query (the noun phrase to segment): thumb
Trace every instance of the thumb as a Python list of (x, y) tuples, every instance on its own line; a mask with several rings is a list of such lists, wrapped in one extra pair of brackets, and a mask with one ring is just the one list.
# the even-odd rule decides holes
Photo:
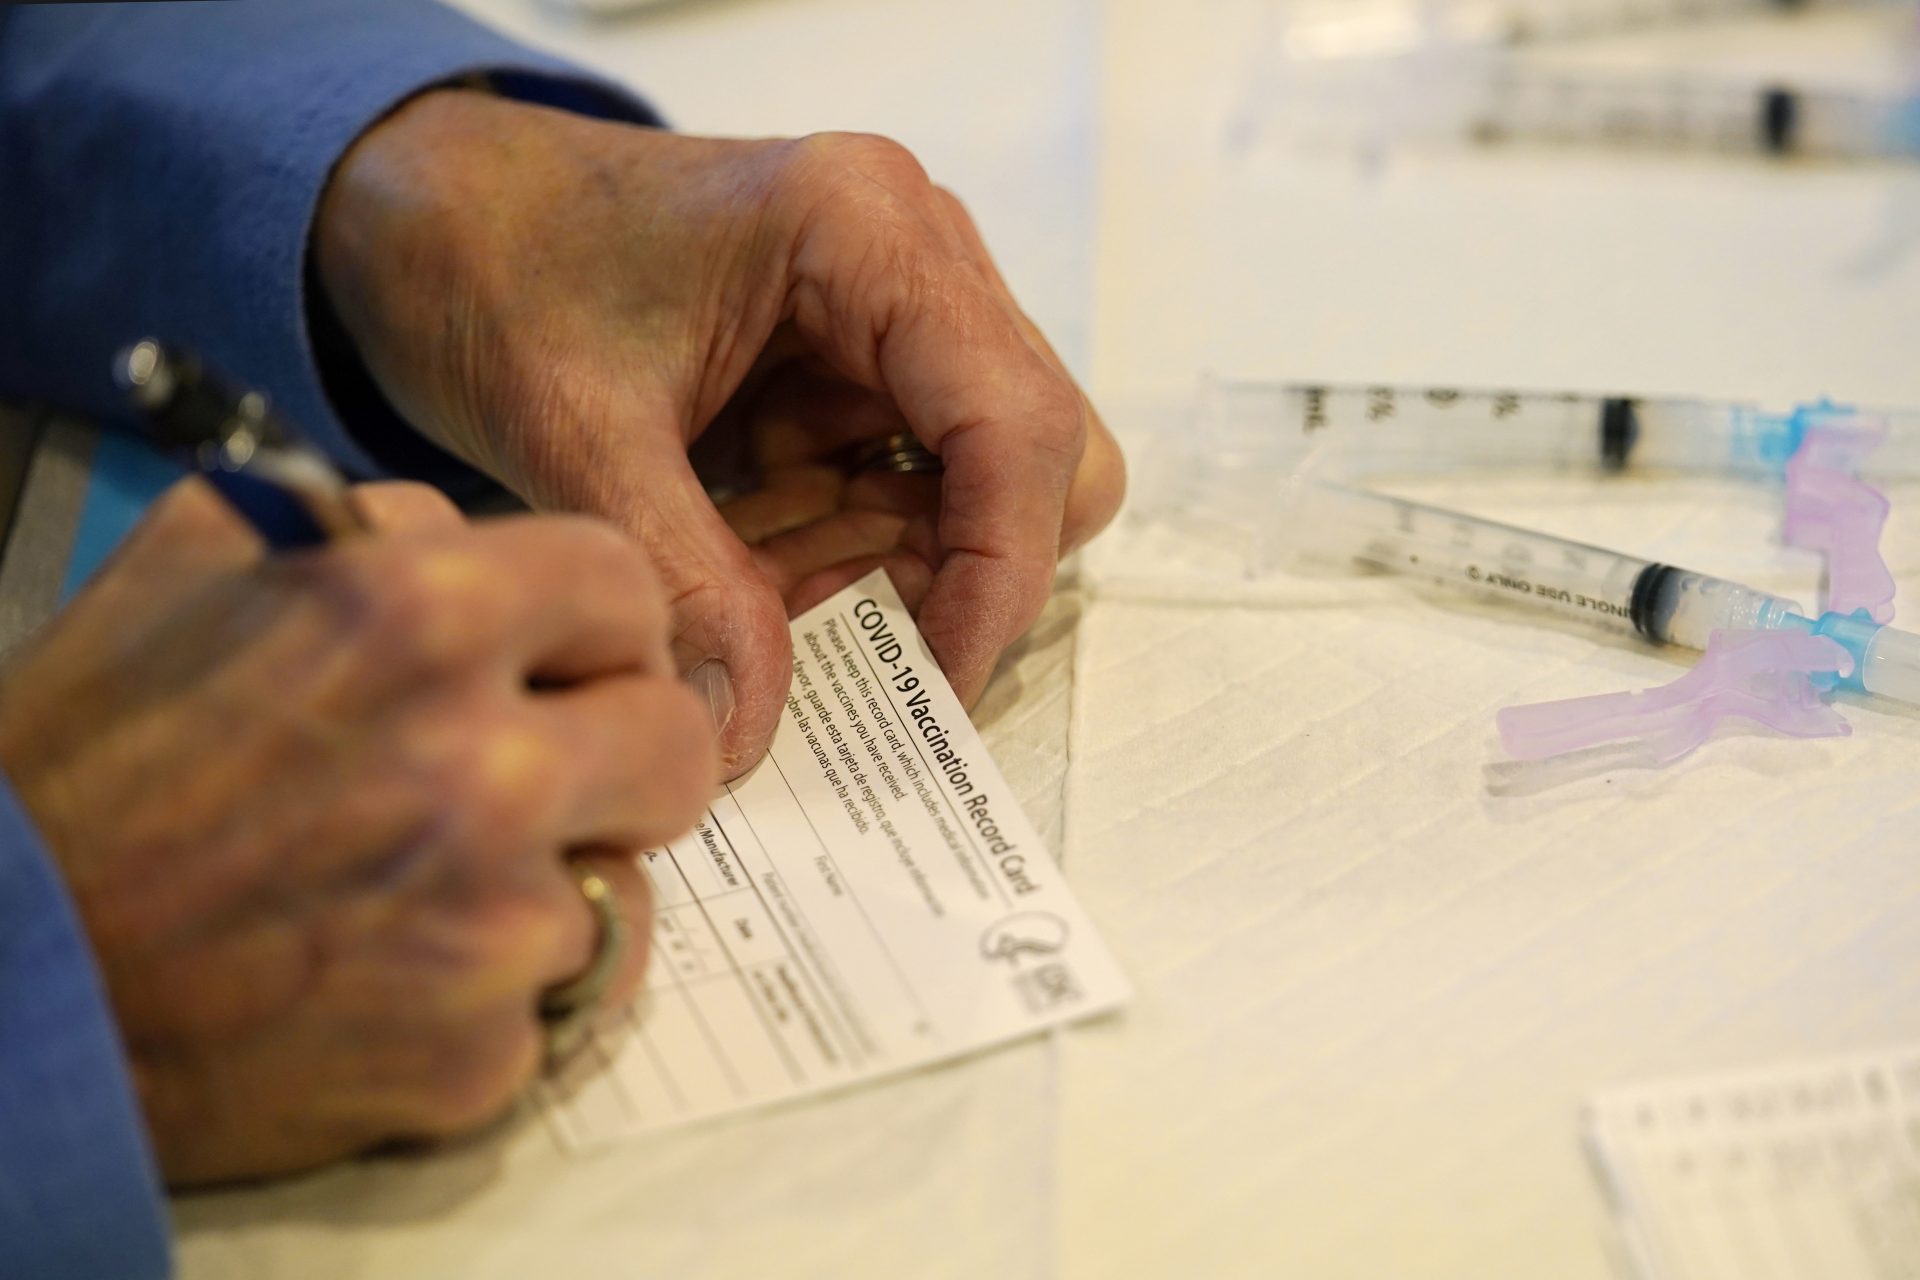
[(440, 491), (428, 485), (404, 481), (388, 481), (356, 485), (347, 492), (347, 502), (368, 528), (384, 535), (441, 533), (463, 527), (467, 521), (458, 507)]
[(735, 776), (759, 760), (772, 738), (788, 692), (791, 663), (790, 635), (781, 595), (707, 496), (675, 434), (646, 432), (628, 435), (600, 472), (606, 489), (580, 505), (630, 531), (647, 549), (669, 597), (673, 622), (672, 648), (679, 669), (708, 708), (719, 741), (725, 777)]

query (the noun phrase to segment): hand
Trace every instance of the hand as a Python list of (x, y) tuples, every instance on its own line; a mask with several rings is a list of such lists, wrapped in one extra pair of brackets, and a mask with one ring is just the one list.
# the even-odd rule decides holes
[(708, 799), (717, 767), (707, 715), (670, 669), (664, 603), (639, 548), (616, 531), (572, 517), (531, 517), (469, 528), (439, 495), (410, 485), (362, 490), (362, 509), (396, 532), (273, 559), (208, 488), (192, 480), (170, 492), (94, 583), (0, 679), (0, 760), (68, 882), (103, 971), (159, 1158), (169, 1181), (181, 1184), (293, 1171), (391, 1139), (450, 1135), (482, 1124), (509, 1104), (539, 1065), (538, 993), (583, 971), (597, 940), (593, 916), (563, 858), (587, 859), (618, 891), (636, 945), (618, 987), (630, 995), (643, 961), (650, 898), (631, 852), (687, 829)]
[[(1105, 525), (1120, 502), (1124, 469), (1110, 436), (1042, 337), (1013, 301), (964, 210), (895, 143), (845, 134), (772, 142), (702, 139), (615, 125), (451, 89), (424, 95), (369, 132), (343, 160), (323, 200), (313, 242), (321, 281), (376, 380), (401, 413), (426, 434), (544, 508), (594, 512), (632, 531), (650, 550), (674, 601), (676, 661), (712, 693), (728, 768), (750, 763), (773, 732), (789, 678), (787, 610), (819, 599), (881, 564), (891, 571), (958, 693), (972, 702), (1000, 654), (1044, 606), (1057, 559)], [(746, 435), (773, 483), (729, 525), (705, 494), (687, 452), (708, 431)], [(946, 463), (941, 480), (872, 476), (846, 483), (822, 462), (850, 441), (910, 431)]]

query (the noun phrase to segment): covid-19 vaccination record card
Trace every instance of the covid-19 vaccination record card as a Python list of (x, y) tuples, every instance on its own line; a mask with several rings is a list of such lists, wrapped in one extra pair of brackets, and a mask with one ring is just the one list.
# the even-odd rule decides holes
[(791, 694), (768, 754), (752, 771), (727, 785), (691, 833), (641, 856), (656, 899), (651, 958), (644, 993), (597, 1028), (591, 1043), (543, 1087), (543, 1101), (565, 1145), (580, 1150), (673, 1124), (874, 1079), (1113, 1009), (1129, 996), (1126, 981), (1018, 805), (883, 572), (878, 572), (794, 620)]

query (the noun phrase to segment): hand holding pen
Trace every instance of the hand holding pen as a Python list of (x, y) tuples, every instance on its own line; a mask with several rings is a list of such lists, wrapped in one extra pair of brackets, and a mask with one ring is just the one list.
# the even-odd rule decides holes
[[(64, 878), (103, 976), (156, 1153), (169, 1183), (184, 1185), (297, 1170), (386, 1142), (465, 1133), (507, 1109), (594, 996), (617, 1002), (636, 989), (649, 935), (650, 893), (631, 851), (679, 834), (705, 805), (717, 768), (707, 713), (675, 677), (667, 651), (667, 607), (644, 555), (627, 538), (580, 518), (522, 517), (469, 526), (443, 498), (416, 485), (347, 490), (248, 394), (158, 348), (135, 348), (125, 363), (157, 425), (207, 471), (173, 488), (74, 601), (13, 659), (0, 682), (0, 763)], [(301, 550), (269, 556), (258, 534)]]

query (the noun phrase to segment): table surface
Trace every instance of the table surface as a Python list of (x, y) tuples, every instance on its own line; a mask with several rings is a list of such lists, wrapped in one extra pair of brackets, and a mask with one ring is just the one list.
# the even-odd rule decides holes
[[(1578, 1144), (1580, 1100), (1616, 1082), (1880, 1045), (1920, 1037), (1920, 879), (1902, 857), (1913, 848), (1910, 774), (1920, 717), (1851, 707), (1854, 737), (1817, 743), (1733, 734), (1674, 769), (1558, 780), (1490, 771), (1499, 705), (1663, 682), (1680, 670), (1663, 656), (1361, 581), (1276, 584), (1256, 597), (1186, 592), (1131, 525), (1087, 562), (996, 680), (979, 714), (991, 747), (1139, 988), (1125, 1015), (892, 1083), (568, 1159), (532, 1119), (445, 1154), (336, 1169), (289, 1185), (177, 1201), (185, 1276), (998, 1276), (1605, 1277), (1615, 1273), (1606, 1213)], [(735, 0), (670, 7), (622, 24), (569, 23), (510, 0), (466, 0), (478, 14), (642, 86), (686, 129), (757, 135), (852, 127), (897, 135), (970, 203), (1015, 288), (1141, 455), (1205, 369), (1248, 376), (1529, 387), (1920, 404), (1920, 169), (1583, 150), (1425, 151), (1363, 166), (1333, 155), (1251, 164), (1228, 145), (1263, 20), (1256, 0), (1171, 5), (1150, 0)], [(1813, 564), (1776, 546), (1777, 494), (1709, 478), (1614, 481), (1540, 476), (1455, 479), (1429, 489), (1449, 503), (1807, 595)], [(1897, 14), (1749, 23), (1597, 44), (1581, 56), (1644, 65), (1706, 57), (1732, 69), (1893, 78)], [(1919, 485), (1896, 490), (1888, 557), (1903, 589), (1920, 589)]]

